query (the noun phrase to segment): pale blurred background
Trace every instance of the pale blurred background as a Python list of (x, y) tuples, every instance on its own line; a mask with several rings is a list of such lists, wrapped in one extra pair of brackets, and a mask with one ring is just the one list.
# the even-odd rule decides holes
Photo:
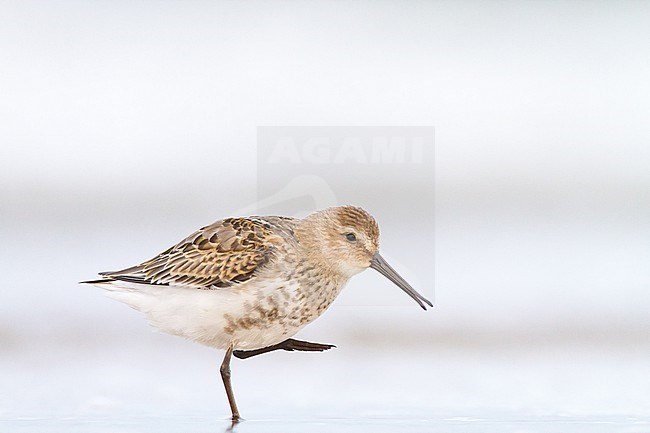
[[(435, 245), (422, 241), (418, 228), (422, 220), (393, 205), (391, 193), (421, 191), (427, 199), (412, 202), (415, 215), (432, 194), (434, 185), (414, 184), (408, 176), (389, 176), (360, 202), (377, 216), (391, 257), (407, 257), (408, 276), (435, 301), (435, 309), (425, 313), (389, 282), (369, 273), (353, 280), (334, 307), (297, 337), (339, 346), (326, 354), (277, 353), (233, 364), (235, 389), (245, 418), (280, 422), (242, 424), (239, 431), (291, 431), (283, 421), (296, 416), (307, 421), (292, 430), (331, 431), (312, 419), (387, 419), (410, 423), (408, 431), (469, 431), (482, 421), (511, 421), (511, 431), (547, 430), (568, 421), (559, 431), (611, 431), (650, 431), (650, 25), (650, 2), (307, 2), (5, 1), (0, 4), (0, 262), (0, 410), (0, 431), (78, 431), (105, 431), (154, 431), (140, 416), (175, 417), (155, 431), (189, 431), (180, 424), (197, 420), (193, 431), (213, 431), (229, 413), (217, 370), (222, 354), (173, 337), (152, 333), (139, 314), (102, 296), (101, 290), (76, 284), (100, 271), (127, 266), (151, 257), (202, 225), (249, 207), (257, 198), (257, 126), (428, 125), (435, 127)], [(349, 431), (394, 431), (393, 425), (344, 424)], [(363, 298), (377, 294), (382, 302), (364, 304)]]

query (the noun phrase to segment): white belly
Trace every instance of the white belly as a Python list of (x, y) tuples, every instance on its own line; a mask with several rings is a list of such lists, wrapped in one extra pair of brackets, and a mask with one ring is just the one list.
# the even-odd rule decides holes
[(156, 286), (115, 281), (108, 284), (104, 283), (96, 285), (107, 290), (108, 296), (124, 303), (145, 314), (150, 324), (162, 332), (183, 337), (211, 347), (225, 349), (232, 344), (235, 349), (248, 350), (261, 348), (276, 344), (289, 338), (319, 315), (307, 319), (300, 313), (305, 311), (305, 306), (296, 300), (296, 286), (289, 284), (285, 281), (271, 282), (262, 286), (244, 284), (212, 290), (206, 290), (177, 286)]

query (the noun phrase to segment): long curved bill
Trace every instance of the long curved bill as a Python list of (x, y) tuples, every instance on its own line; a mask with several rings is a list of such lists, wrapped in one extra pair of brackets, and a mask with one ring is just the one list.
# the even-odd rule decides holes
[(376, 270), (398, 286), (412, 298), (425, 310), (427, 309), (425, 304), (430, 307), (434, 307), (432, 303), (421, 295), (394, 270), (383, 258), (379, 253), (376, 253), (371, 261), (370, 267)]

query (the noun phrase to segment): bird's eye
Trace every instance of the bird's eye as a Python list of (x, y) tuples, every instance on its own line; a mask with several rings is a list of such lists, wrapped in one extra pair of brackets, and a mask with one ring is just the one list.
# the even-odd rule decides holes
[(357, 240), (357, 239), (354, 233), (347, 233), (346, 235), (346, 239), (351, 242), (353, 242)]

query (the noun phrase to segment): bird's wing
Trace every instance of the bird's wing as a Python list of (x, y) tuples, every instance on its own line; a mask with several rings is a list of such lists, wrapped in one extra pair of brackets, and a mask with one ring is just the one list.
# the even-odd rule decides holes
[(158, 285), (180, 285), (206, 289), (211, 289), (229, 286), (233, 284), (250, 280), (258, 269), (272, 260), (282, 239), (267, 220), (252, 218), (231, 218), (218, 221), (201, 229), (152, 259), (136, 266), (119, 271), (99, 273), (106, 279)]

